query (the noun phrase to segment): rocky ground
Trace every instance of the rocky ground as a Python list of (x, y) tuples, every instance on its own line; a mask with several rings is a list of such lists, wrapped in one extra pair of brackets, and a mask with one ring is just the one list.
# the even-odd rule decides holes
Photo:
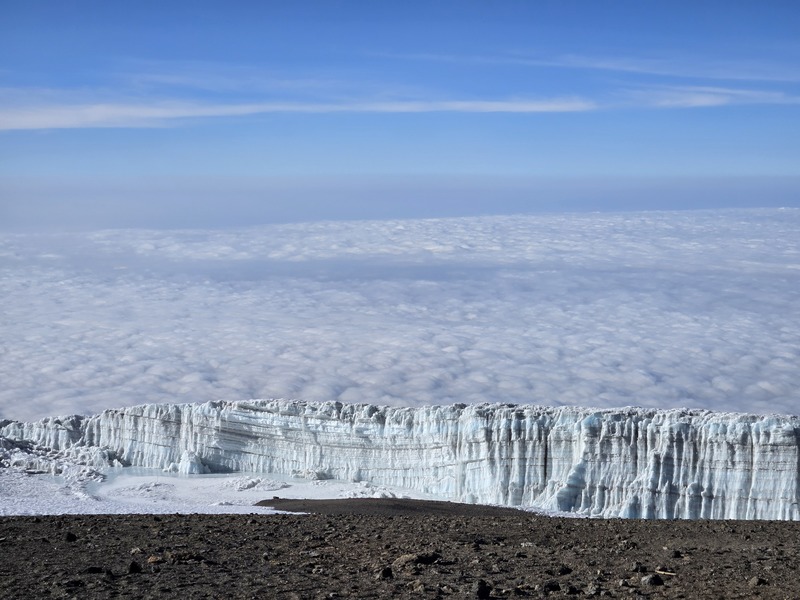
[(587, 596), (617, 598), (800, 598), (800, 522), (675, 522), (553, 518), (515, 511), (446, 503), (386, 500), (302, 501), (268, 501), (280, 509), (314, 511), (304, 515), (149, 515), (0, 517), (0, 598), (287, 598), (494, 598)]

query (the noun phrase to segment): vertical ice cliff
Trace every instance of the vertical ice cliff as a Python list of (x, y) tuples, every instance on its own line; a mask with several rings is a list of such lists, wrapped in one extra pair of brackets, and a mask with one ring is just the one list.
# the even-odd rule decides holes
[(36, 423), (0, 422), (0, 436), (15, 440), (26, 440), (58, 450), (80, 447), (99, 447), (124, 464), (197, 472), (254, 471), (365, 481), (411, 488), (456, 501), (530, 506), (593, 515), (652, 518), (772, 519), (800, 520), (800, 421), (797, 417), (719, 413), (697, 410), (595, 409), (497, 405), (466, 405), (401, 408), (274, 400), (245, 402), (141, 406), (103, 412), (91, 417), (49, 418)]

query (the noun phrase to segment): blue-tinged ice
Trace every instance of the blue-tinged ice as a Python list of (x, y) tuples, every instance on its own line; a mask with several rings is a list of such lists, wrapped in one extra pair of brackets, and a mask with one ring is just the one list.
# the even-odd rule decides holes
[(33, 423), (4, 422), (0, 435), (17, 446), (24, 440), (64, 456), (89, 457), (95, 466), (103, 461), (189, 473), (242, 471), (332, 478), (408, 488), (453, 501), (535, 507), (594, 516), (675, 519), (767, 519), (800, 520), (800, 421), (797, 417), (713, 412), (704, 410), (598, 409), (520, 405), (464, 405), (405, 408), (273, 400), (195, 404), (153, 404), (106, 411), (95, 416), (50, 418)]

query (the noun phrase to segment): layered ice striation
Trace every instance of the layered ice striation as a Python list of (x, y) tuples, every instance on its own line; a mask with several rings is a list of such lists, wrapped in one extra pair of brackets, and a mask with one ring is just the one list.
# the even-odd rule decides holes
[(532, 507), (610, 517), (649, 518), (773, 519), (800, 520), (800, 421), (797, 417), (721, 413), (702, 410), (605, 409), (500, 405), (461, 405), (406, 408), (274, 400), (147, 405), (107, 411), (91, 417), (48, 418), (34, 423), (0, 422), (0, 435), (17, 443), (25, 442), (64, 453), (96, 448), (122, 464), (191, 472), (267, 472), (359, 481), (409, 488), (453, 501)]

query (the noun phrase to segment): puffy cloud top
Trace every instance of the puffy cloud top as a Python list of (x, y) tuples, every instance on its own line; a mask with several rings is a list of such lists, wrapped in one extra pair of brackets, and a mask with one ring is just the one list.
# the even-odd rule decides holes
[(753, 412), (798, 412), (800, 379), (800, 209), (563, 215), (298, 224), (218, 231), (165, 231), (125, 230), (62, 234), (8, 234), (0, 236), (0, 294), (3, 304), (0, 416), (23, 420), (134, 404), (276, 397), (401, 405), (462, 402), (508, 402), (602, 406), (695, 407)]

